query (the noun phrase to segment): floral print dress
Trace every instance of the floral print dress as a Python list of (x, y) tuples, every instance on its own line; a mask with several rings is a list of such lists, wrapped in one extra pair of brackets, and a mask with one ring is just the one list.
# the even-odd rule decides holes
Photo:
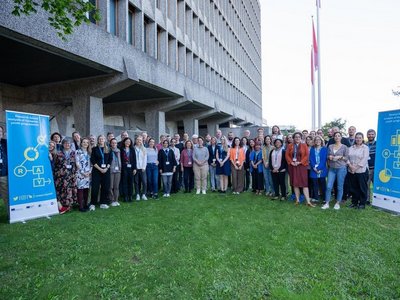
[(57, 195), (57, 199), (61, 204), (63, 206), (68, 207), (77, 202), (77, 194), (76, 159), (74, 151), (65, 152), (60, 150), (54, 157), (54, 166), (55, 182)]
[(87, 189), (90, 187), (91, 177), (87, 177), (83, 174), (87, 173), (91, 173), (92, 172), (92, 168), (90, 160), (90, 156), (87, 151), (82, 151), (84, 150), (80, 149), (76, 151), (76, 160), (79, 167), (77, 171), (77, 188), (80, 189)]

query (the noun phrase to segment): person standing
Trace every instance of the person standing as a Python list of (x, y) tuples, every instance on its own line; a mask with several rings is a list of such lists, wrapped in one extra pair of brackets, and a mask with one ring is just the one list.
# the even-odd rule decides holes
[(180, 170), (180, 151), (176, 146), (177, 141), (176, 140), (175, 138), (172, 138), (170, 142), (170, 148), (174, 153), (176, 162), (177, 162), (176, 170), (173, 175), (172, 182), (171, 193), (178, 193), (180, 189), (179, 182), (179, 174), (178, 170)]
[(202, 194), (206, 194), (207, 186), (208, 165), (209, 153), (208, 149), (204, 145), (204, 140), (202, 137), (198, 137), (198, 146), (194, 148), (193, 155), (193, 167), (194, 175), (196, 190), (196, 194), (200, 194), (200, 190)]
[(364, 143), (364, 136), (361, 132), (355, 133), (355, 142), (353, 146), (349, 148), (348, 172), (347, 176), (350, 184), (350, 193), (352, 197), (352, 204), (349, 206), (353, 208), (365, 209), (366, 199), (367, 201), (368, 179), (369, 175), (368, 170), (368, 160), (370, 156), (369, 152), (369, 148)]
[(60, 214), (64, 214), (70, 210), (73, 204), (77, 202), (77, 176), (76, 178), (77, 166), (75, 152), (71, 148), (71, 142), (69, 138), (65, 138), (62, 142), (61, 151), (57, 152), (54, 162), (55, 170), (54, 169), (55, 177), (55, 183), (57, 195), (57, 200)]
[[(5, 130), (3, 126), (0, 126), (0, 198), (1, 196), (7, 209), (9, 204), (8, 199), (9, 196), (8, 191), (8, 170), (7, 149), (7, 140), (3, 137), (5, 137)], [(8, 208), (7, 211), (8, 213)]]
[(340, 203), (342, 202), (344, 181), (347, 173), (346, 165), (348, 160), (348, 156), (349, 150), (347, 146), (341, 143), (342, 139), (342, 134), (339, 132), (335, 132), (334, 137), (335, 143), (330, 145), (328, 148), (328, 155), (329, 167), (327, 183), (327, 187), (325, 195), (325, 203), (322, 207), (322, 209), (328, 209), (331, 198), (331, 193), (334, 186), (335, 180), (337, 180), (337, 188), (336, 203), (333, 209), (340, 210)]
[(90, 211), (94, 211), (98, 199), (99, 191), (100, 193), (100, 209), (108, 209), (109, 198), (108, 197), (110, 186), (110, 168), (112, 160), (112, 156), (109, 148), (106, 144), (106, 139), (104, 135), (99, 135), (97, 141), (97, 146), (92, 149), (91, 162), (93, 166), (92, 173), (92, 179), (91, 200), (89, 208)]
[(375, 137), (376, 139), (376, 133), (374, 129), (369, 129), (367, 132), (367, 138), (368, 140), (367, 145), (369, 149), (369, 154), (368, 165), (369, 173), (367, 193), (367, 199), (366, 204), (368, 205), (372, 202), (371, 191), (370, 192), (371, 186), (371, 182), (373, 185), (374, 181), (374, 170), (375, 164), (376, 146), (376, 142)]
[[(254, 141), (253, 145), (249, 143), (251, 142), (246, 138), (248, 137), (241, 137), (241, 142), (243, 150), (245, 153), (244, 172), (244, 181), (245, 179), (244, 187), (244, 191), (246, 191), (249, 189), (252, 175), (251, 174), (251, 168), (250, 155), (252, 151), (254, 151), (255, 142)], [(253, 189), (253, 192), (255, 192), (255, 183), (254, 181), (252, 185)]]
[(142, 136), (137, 136), (135, 142), (134, 151), (136, 159), (136, 175), (135, 173), (134, 178), (136, 197), (136, 201), (140, 201), (140, 199), (147, 201), (146, 195), (147, 191), (147, 179), (146, 172), (147, 162), (147, 158), (146, 149), (143, 144), (143, 140)]
[(243, 191), (244, 185), (244, 165), (246, 157), (245, 158), (245, 153), (242, 147), (240, 139), (237, 137), (235, 137), (232, 142), (232, 146), (230, 150), (230, 156), (232, 175), (232, 186), (233, 194), (239, 194)]
[(123, 140), (123, 148), (120, 149), (121, 153), (121, 179), (122, 193), (124, 198), (124, 202), (132, 202), (133, 190), (133, 186), (134, 176), (136, 173), (136, 158), (135, 151), (133, 148), (133, 141), (128, 137)]
[(169, 148), (169, 143), (167, 139), (165, 139), (162, 144), (163, 148), (158, 152), (159, 170), (162, 179), (163, 185), (164, 193), (163, 197), (170, 197), (171, 188), (172, 182), (172, 178), (173, 174), (176, 170), (176, 166), (177, 164), (175, 158), (174, 152), (170, 149)]
[(118, 150), (118, 144), (117, 139), (113, 138), (108, 142), (110, 143), (111, 153), (113, 158), (111, 163), (110, 170), (110, 186), (109, 195), (111, 203), (112, 204), (110, 205), (115, 207), (120, 205), (118, 201), (119, 197), (119, 189), (121, 177), (121, 153), (119, 148)]
[(263, 158), (261, 149), (261, 145), (260, 141), (255, 143), (255, 148), (250, 154), (250, 171), (252, 175), (252, 179), (254, 183), (256, 195), (260, 195), (262, 194), (263, 186)]
[[(271, 168), (269, 163), (270, 159), (269, 161), (270, 154), (274, 147), (272, 145), (272, 140), (270, 136), (266, 135), (264, 139), (264, 144), (262, 149), (263, 163), (263, 175), (264, 179), (265, 195), (267, 196), (271, 196), (275, 194), (274, 187), (272, 180)], [(280, 132), (275, 129), (276, 134), (275, 140), (280, 138), (278, 133), (279, 133)]]
[(213, 192), (220, 189), (219, 177), (216, 172), (217, 164), (217, 160), (216, 156), (218, 151), (217, 141), (215, 137), (211, 137), (211, 145), (207, 146), (209, 154), (208, 163), (209, 165), (210, 183), (211, 188), (212, 192)]
[(89, 191), (91, 180), (92, 167), (90, 159), (91, 152), (90, 141), (86, 137), (81, 140), (80, 148), (76, 152), (76, 160), (78, 168), (77, 169), (77, 198), (79, 206), (79, 210), (82, 212), (86, 212), (88, 209), (88, 201)]
[[(183, 172), (181, 171), (180, 160), (176, 162), (179, 164), (176, 170), (178, 182), (178, 190), (180, 190), (183, 186)], [(177, 132), (174, 136), (176, 142), (175, 147), (179, 149), (180, 153), (181, 154), (184, 148), (184, 143), (181, 141), (180, 136)]]
[(219, 176), (220, 180), (220, 191), (225, 194), (228, 187), (228, 177), (231, 176), (231, 167), (230, 158), (229, 153), (230, 155), (230, 150), (228, 146), (226, 137), (222, 136), (220, 140), (221, 140), (221, 145), (218, 149), (216, 156), (218, 163), (216, 172)]
[(185, 147), (181, 154), (180, 162), (181, 168), (181, 170), (183, 174), (183, 181), (185, 190), (184, 192), (189, 194), (194, 187), (194, 183), (193, 162), (193, 146), (191, 141), (187, 140), (185, 143)]
[(290, 180), (291, 184), (294, 188), (295, 195), (296, 199), (296, 205), (300, 204), (300, 188), (303, 188), (303, 193), (306, 200), (306, 205), (310, 207), (315, 207), (310, 201), (309, 195), (308, 182), (308, 176), (307, 167), (309, 163), (309, 153), (307, 145), (304, 143), (302, 143), (302, 133), (296, 131), (293, 135), (294, 142), (288, 146), (288, 148), (285, 154), (289, 170), (290, 176)]
[(322, 137), (317, 135), (314, 139), (314, 144), (310, 150), (310, 176), (313, 186), (311, 197), (313, 199), (318, 200), (320, 199), (319, 194), (320, 190), (324, 198), (325, 197), (326, 187), (326, 177), (328, 173), (327, 164), (327, 158), (328, 152), (327, 148), (323, 146), (324, 141)]
[(56, 132), (55, 132), (51, 134), (50, 140), (54, 142), (55, 142), (56, 146), (56, 150), (60, 152), (61, 146), (62, 137), (60, 133)]
[[(287, 164), (285, 156), (285, 151), (283, 148), (283, 140), (277, 137), (274, 141), (274, 149), (270, 152), (269, 159), (269, 164), (271, 171), (272, 179), (273, 181), (275, 194), (273, 199), (279, 199), (283, 202), (286, 198), (286, 174)], [(279, 196), (279, 189), (281, 193)]]
[(158, 199), (158, 163), (159, 165), (158, 158), (158, 151), (156, 147), (155, 146), (155, 141), (152, 137), (148, 141), (148, 148), (146, 148), (147, 160), (146, 174), (147, 176), (147, 189), (148, 195), (154, 199)]

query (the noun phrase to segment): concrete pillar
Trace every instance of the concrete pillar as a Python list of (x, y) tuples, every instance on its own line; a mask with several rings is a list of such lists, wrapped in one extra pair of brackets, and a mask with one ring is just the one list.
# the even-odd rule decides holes
[(184, 131), (188, 133), (189, 135), (190, 136), (194, 134), (198, 134), (199, 132), (199, 128), (198, 119), (190, 118), (185, 118), (187, 119), (183, 119), (184, 129)]
[(109, 6), (109, 1), (98, 1), (98, 7), (101, 17), (100, 21), (98, 21), (98, 26), (105, 31), (107, 31), (108, 16)]
[(103, 100), (100, 98), (89, 96), (91, 97), (81, 97), (73, 99), (73, 114), (74, 118), (75, 130), (79, 132), (83, 136), (88, 136), (89, 134), (93, 134), (97, 136), (104, 133), (104, 125), (103, 104)]
[(207, 123), (207, 131), (211, 136), (215, 136), (216, 131), (219, 129), (219, 124), (214, 122), (209, 122), (211, 123)]
[(153, 110), (151, 111), (146, 111), (145, 114), (145, 120), (146, 130), (151, 137), (152, 135), (155, 139), (157, 141), (160, 135), (165, 133), (166, 130), (165, 125), (165, 112), (161, 111)]
[(117, 6), (118, 11), (117, 16), (118, 14), (118, 25), (117, 23), (118, 29), (118, 36), (123, 39), (123, 40), (128, 41), (128, 36), (127, 38), (128, 30), (128, 0), (119, 0), (118, 3), (118, 8)]

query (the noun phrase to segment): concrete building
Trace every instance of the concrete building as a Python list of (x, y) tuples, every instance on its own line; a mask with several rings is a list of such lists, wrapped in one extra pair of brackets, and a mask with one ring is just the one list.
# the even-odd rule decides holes
[[(232, 123), (238, 125), (262, 125), (260, 4), (257, 0), (93, 0), (102, 15), (101, 22), (81, 25), (63, 42), (47, 21), (48, 15), (40, 9), (36, 15), (16, 17), (12, 15), (13, 0), (0, 1), (0, 110), (14, 110), (51, 115), (51, 131), (58, 131), (69, 136), (75, 129), (83, 135), (103, 133), (113, 129), (117, 135), (121, 129), (144, 130), (157, 137), (160, 133), (187, 132), (191, 134), (199, 132), (199, 127), (213, 133), (221, 124)], [(4, 113), (0, 113), (0, 122), (4, 122)]]

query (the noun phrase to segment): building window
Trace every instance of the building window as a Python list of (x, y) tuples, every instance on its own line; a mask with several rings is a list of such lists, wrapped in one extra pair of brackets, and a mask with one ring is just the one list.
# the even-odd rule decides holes
[[(91, 23), (96, 24), (96, 20), (94, 18), (95, 11), (94, 10), (90, 12), (89, 11), (88, 17)], [(95, 8), (99, 7), (97, 5), (97, 0), (89, 0), (89, 1)]]
[(128, 19), (128, 40), (129, 44), (134, 45), (135, 45), (135, 9), (133, 6), (129, 6)]
[(118, 33), (118, 28), (117, 24), (118, 20), (118, 0), (110, 0), (110, 19), (109, 17), (110, 25), (110, 33), (114, 35), (117, 35)]

